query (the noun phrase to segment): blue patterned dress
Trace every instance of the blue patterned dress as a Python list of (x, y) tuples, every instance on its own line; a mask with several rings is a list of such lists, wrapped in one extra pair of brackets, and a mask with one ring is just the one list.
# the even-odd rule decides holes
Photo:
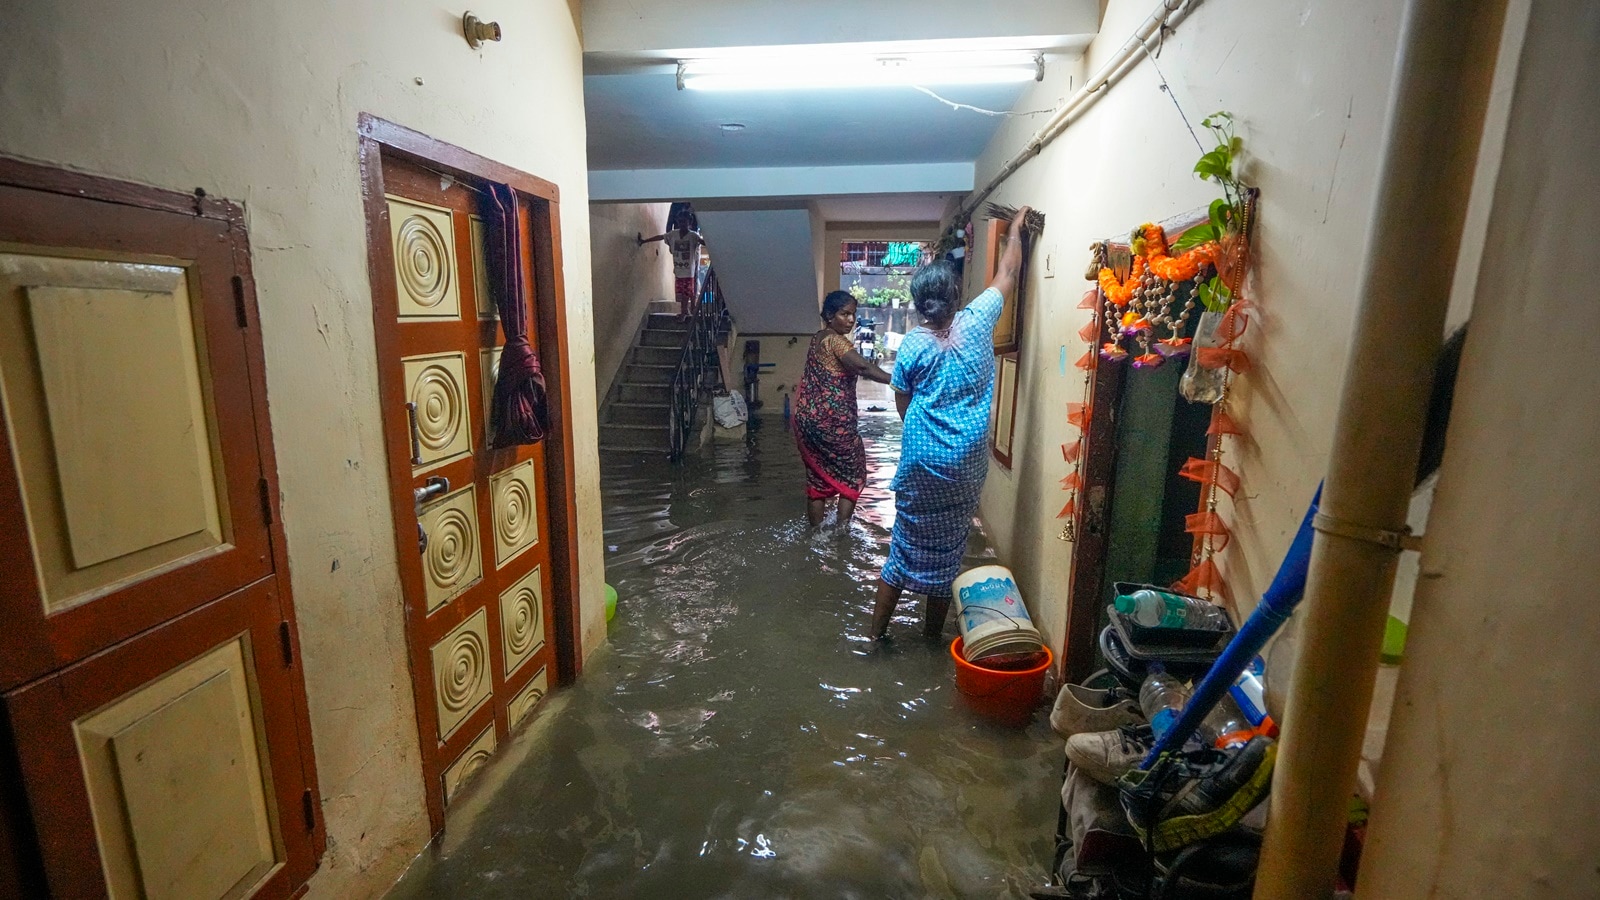
[(1002, 294), (989, 288), (956, 314), (947, 332), (914, 329), (902, 342), (892, 375), (892, 388), (912, 396), (904, 423), (901, 459), (891, 487), (896, 493), (896, 513), (889, 556), (881, 575), (889, 585), (930, 596), (947, 598), (960, 568), (970, 527), (988, 470), (988, 431), (995, 373), (992, 333), (1004, 304)]

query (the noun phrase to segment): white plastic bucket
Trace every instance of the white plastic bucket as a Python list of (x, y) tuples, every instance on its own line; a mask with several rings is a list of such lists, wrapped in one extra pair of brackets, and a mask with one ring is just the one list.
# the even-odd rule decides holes
[(964, 657), (969, 661), (1030, 657), (1043, 649), (1043, 638), (1032, 623), (1012, 573), (1004, 566), (990, 565), (967, 570), (955, 579), (953, 586)]

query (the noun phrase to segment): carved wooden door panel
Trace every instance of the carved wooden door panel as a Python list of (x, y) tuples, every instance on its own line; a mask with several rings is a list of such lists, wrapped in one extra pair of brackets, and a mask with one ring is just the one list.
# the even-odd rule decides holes
[[(440, 175), (416, 162), (385, 155), (382, 164), (387, 227), (369, 232), (389, 237), (383, 250), (393, 281), (391, 308), (378, 308), (381, 383), (400, 560), (427, 794), (435, 831), (441, 826), (444, 804), (548, 692), (554, 673), (550, 558), (544, 445), (491, 450), (488, 413), (503, 337), (492, 298), (505, 286), (498, 212), (482, 186)], [(534, 284), (531, 270), (525, 270), (524, 284)]]
[(21, 795), (0, 802), (1, 832), (27, 836), (16, 855), (0, 855), (0, 886), (14, 882), (29, 895), (203, 898), (290, 895), (313, 871), (321, 840), (302, 677), (297, 662), (247, 246), (238, 207), (0, 160), (0, 615), (0, 686), (9, 751), (0, 755), (0, 777), (20, 778)]

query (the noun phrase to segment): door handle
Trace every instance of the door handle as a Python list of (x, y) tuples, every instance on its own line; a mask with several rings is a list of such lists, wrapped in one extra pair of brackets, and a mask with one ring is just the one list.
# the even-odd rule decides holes
[[(419, 553), (425, 553), (428, 545), (428, 535), (420, 520), (423, 505), (429, 500), (445, 493), (450, 489), (450, 484), (447, 478), (440, 476), (434, 476), (427, 479), (424, 486), (413, 490), (415, 512), (418, 519), (418, 531)], [(408, 404), (413, 410), (415, 404)], [(415, 440), (415, 431), (413, 435)]]

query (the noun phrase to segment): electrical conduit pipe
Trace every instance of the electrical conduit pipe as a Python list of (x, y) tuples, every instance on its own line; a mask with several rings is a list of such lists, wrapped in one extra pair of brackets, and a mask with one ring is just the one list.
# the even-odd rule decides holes
[(1257, 900), (1306, 900), (1331, 896), (1369, 707), (1397, 561), (1396, 537), (1403, 533), (1432, 381), (1505, 12), (1506, 0), (1410, 0), (1404, 10), (1374, 210), (1359, 280), (1359, 308), (1308, 571), (1300, 646), (1292, 673), (1271, 795), (1272, 804), (1254, 895)]
[(1015, 156), (1002, 167), (986, 186), (976, 193), (954, 216), (954, 222), (966, 222), (995, 189), (1030, 159), (1036, 156), (1080, 114), (1096, 101), (1110, 83), (1119, 78), (1138, 58), (1136, 54), (1149, 52), (1148, 41), (1159, 34), (1162, 28), (1179, 22), (1200, 0), (1164, 0), (1137, 29), (1133, 36), (1075, 93), (1054, 113)]

